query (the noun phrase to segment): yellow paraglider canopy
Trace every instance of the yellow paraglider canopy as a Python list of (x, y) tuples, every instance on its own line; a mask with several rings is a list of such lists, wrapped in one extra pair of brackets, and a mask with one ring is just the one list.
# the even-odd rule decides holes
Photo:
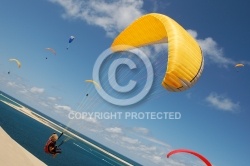
[(236, 64), (235, 67), (244, 67), (244, 64), (238, 63), (240, 64)]
[(114, 40), (111, 46), (111, 49), (116, 52), (117, 51), (123, 51), (131, 49), (135, 47), (140, 47), (153, 44), (164, 43), (168, 43), (168, 60), (167, 69), (166, 73), (162, 82), (163, 87), (170, 91), (182, 91), (190, 88), (197, 81), (201, 74), (203, 69), (204, 64), (204, 60), (202, 55), (202, 51), (200, 47), (194, 38), (181, 26), (175, 21), (167, 16), (160, 14), (154, 13), (146, 14), (135, 21), (121, 32)]
[(93, 83), (97, 88), (100, 88), (100, 85), (96, 82), (93, 80), (85, 80), (85, 82)]
[(16, 63), (19, 69), (21, 66), (21, 62), (19, 60), (15, 59), (9, 59), (9, 61), (13, 61), (16, 62)]

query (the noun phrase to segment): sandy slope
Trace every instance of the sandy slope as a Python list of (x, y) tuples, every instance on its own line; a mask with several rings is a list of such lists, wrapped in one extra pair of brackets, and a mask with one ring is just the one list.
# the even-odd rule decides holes
[(5, 166), (46, 166), (46, 164), (41, 161), (25, 149), (16, 142), (0, 127), (0, 165)]

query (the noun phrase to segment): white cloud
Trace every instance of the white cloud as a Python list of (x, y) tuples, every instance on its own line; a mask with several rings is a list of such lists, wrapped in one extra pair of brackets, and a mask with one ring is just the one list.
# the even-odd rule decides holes
[(203, 51), (204, 55), (205, 56), (210, 60), (215, 63), (218, 64), (225, 66), (231, 65), (235, 65), (236, 63), (235, 61), (231, 59), (224, 56), (223, 49), (218, 46), (217, 42), (212, 39), (214, 38), (209, 37), (202, 40), (200, 39), (199, 38), (198, 42), (200, 45)]
[(39, 100), (39, 104), (43, 106), (44, 107), (48, 107), (51, 106), (46, 103), (47, 102), (40, 101)]
[(158, 53), (162, 51), (166, 51), (168, 48), (168, 47), (167, 43), (158, 43), (160, 44), (155, 44), (154, 46), (154, 50), (157, 54)]
[(222, 48), (218, 46), (217, 42), (211, 37), (208, 37), (204, 39), (198, 39), (198, 34), (196, 31), (192, 30), (187, 30), (197, 41), (202, 49), (204, 57), (208, 59), (210, 61), (220, 66), (224, 67), (233, 66), (238, 63), (242, 63), (250, 65), (250, 62), (246, 61), (242, 61), (238, 62), (238, 61), (232, 59), (225, 56)]
[(58, 99), (55, 97), (48, 97), (48, 100), (52, 101), (56, 101)]
[(8, 86), (17, 90), (18, 91), (22, 90), (26, 90), (24, 85), (23, 85), (18, 82), (12, 81), (8, 81), (7, 83), (7, 87)]
[(112, 128), (106, 128), (105, 130), (108, 132), (117, 134), (121, 134), (122, 133), (122, 129), (118, 127), (114, 127)]
[(231, 112), (237, 112), (239, 109), (240, 108), (239, 103), (236, 103), (231, 100), (231, 99), (221, 95), (219, 95), (215, 93), (210, 93), (209, 96), (206, 97), (206, 101), (212, 105), (214, 107), (220, 110)]
[(204, 56), (208, 58), (211, 61), (217, 64), (225, 66), (229, 65), (233, 65), (237, 62), (235, 62), (229, 58), (226, 58), (223, 53), (223, 49), (219, 47), (217, 43), (213, 38), (209, 37), (208, 37), (204, 39), (198, 39), (198, 33), (196, 31), (192, 30), (187, 30), (197, 41), (202, 49)]
[(170, 149), (171, 146), (159, 140), (154, 138), (154, 137), (149, 136), (149, 130), (147, 128), (139, 127), (135, 127), (131, 129), (133, 130), (131, 131), (133, 131), (137, 134), (139, 134), (139, 137), (144, 139), (145, 140), (149, 141), (149, 142), (163, 146), (167, 148), (168, 149)]
[(159, 140), (152, 137), (147, 136), (143, 136), (141, 137), (153, 143), (155, 143), (162, 146), (166, 147), (166, 148), (170, 149), (171, 146)]
[(63, 15), (64, 18), (75, 18), (83, 20), (89, 24), (98, 26), (103, 28), (106, 32), (108, 36), (114, 36), (118, 32), (119, 32), (137, 18), (142, 15), (143, 11), (142, 12), (143, 0), (48, 0), (54, 3), (61, 5), (65, 9), (65, 13)]
[(15, 87), (16, 86), (15, 82), (9, 82), (8, 81), (7, 86)]
[(43, 88), (33, 87), (30, 89), (30, 92), (39, 94), (44, 92), (44, 89)]
[(68, 106), (55, 104), (54, 107), (56, 110), (66, 111), (69, 112), (74, 111), (71, 109), (72, 108)]
[[(98, 120), (94, 118), (86, 116), (84, 116), (83, 120), (90, 123), (99, 124)], [(93, 131), (95, 130), (91, 129), (89, 129)]]
[(145, 135), (149, 133), (149, 130), (147, 128), (139, 127), (134, 127), (132, 130), (139, 134), (144, 134)]
[(121, 140), (127, 143), (131, 144), (135, 144), (139, 143), (138, 139), (134, 139), (129, 137), (124, 136), (120, 138), (122, 139)]

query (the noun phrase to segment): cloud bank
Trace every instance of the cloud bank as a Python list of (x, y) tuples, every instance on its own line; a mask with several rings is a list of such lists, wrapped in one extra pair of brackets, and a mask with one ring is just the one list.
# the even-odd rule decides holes
[(206, 100), (210, 105), (219, 110), (230, 112), (237, 112), (239, 110), (240, 106), (238, 102), (234, 102), (229, 98), (226, 97), (222, 95), (220, 95), (216, 93), (210, 93), (206, 98)]
[(74, 18), (82, 20), (91, 25), (98, 26), (102, 28), (106, 31), (107, 36), (112, 37), (119, 32), (135, 19), (143, 14), (142, 5), (143, 7), (143, 0), (108, 0), (110, 1), (104, 0), (49, 0), (51, 2), (58, 4), (64, 8), (65, 12), (62, 14), (63, 18)]

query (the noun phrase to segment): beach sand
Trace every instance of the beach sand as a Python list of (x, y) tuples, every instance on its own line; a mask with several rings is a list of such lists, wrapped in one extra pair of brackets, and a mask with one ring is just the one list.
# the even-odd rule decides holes
[[(16, 105), (10, 103), (5, 101), (1, 100), (0, 101), (3, 102), (13, 108), (36, 120), (53, 129), (59, 132), (63, 132), (65, 136), (77, 138), (82, 141), (91, 146), (99, 150), (109, 156), (123, 163), (124, 165), (125, 166), (133, 166), (133, 165), (112, 154), (105, 150), (86, 140), (71, 132), (60, 126), (45, 118), (32, 111), (31, 110), (8, 98), (10, 100), (16, 104)], [(1, 154), (3, 150), (1, 148), (0, 153)], [(1, 140), (1, 135), (0, 138)]]
[(1, 146), (0, 155), (0, 165), (5, 166), (18, 166), (22, 165), (29, 166), (46, 166), (46, 164), (41, 161), (25, 149), (16, 142), (0, 127), (0, 148)]

